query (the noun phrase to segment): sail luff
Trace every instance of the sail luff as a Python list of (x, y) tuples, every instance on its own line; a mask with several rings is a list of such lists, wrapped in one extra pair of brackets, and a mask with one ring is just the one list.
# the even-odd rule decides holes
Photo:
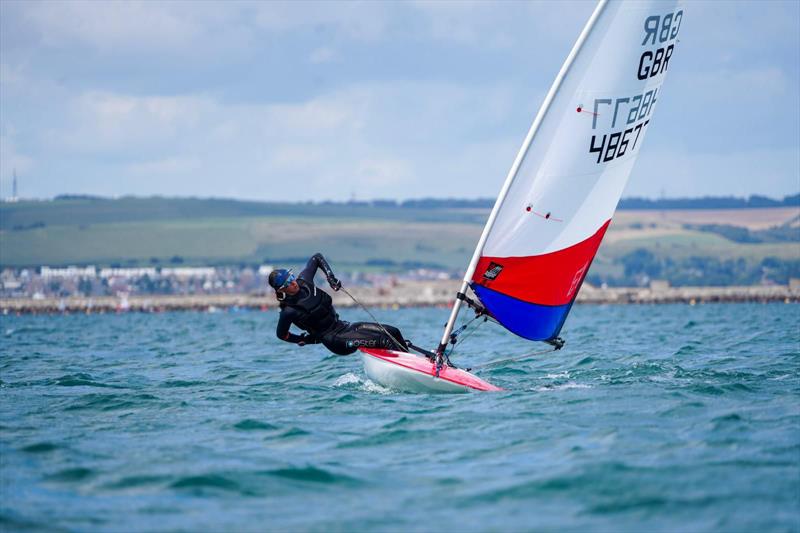
[[(599, 0), (598, 4), (592, 14), (556, 77), (537, 114), (509, 171), (480, 237), (466, 272), (459, 292), (463, 294), (467, 289), (483, 251), (485, 245), (494, 223), (528, 150), (560, 87), (576, 58), (609, 0)], [(437, 351), (442, 353), (448, 342), (460, 309), (461, 300), (457, 297), (454, 301), (452, 310)]]

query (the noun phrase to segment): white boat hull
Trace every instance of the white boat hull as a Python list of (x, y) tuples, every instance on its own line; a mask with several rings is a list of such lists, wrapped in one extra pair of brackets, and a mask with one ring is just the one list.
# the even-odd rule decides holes
[(440, 375), (436, 377), (435, 366), (428, 359), (406, 353), (383, 350), (362, 349), (361, 354), (367, 376), (373, 381), (381, 385), (395, 390), (408, 392), (447, 393), (460, 393), (472, 391), (494, 391), (503, 390), (463, 370), (447, 367), (441, 369)]

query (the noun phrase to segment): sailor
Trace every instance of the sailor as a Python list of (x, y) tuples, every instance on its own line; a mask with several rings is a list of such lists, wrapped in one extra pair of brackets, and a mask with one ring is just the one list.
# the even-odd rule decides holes
[[(366, 322), (349, 323), (340, 319), (334, 308), (330, 295), (314, 286), (314, 276), (319, 268), (323, 271), (331, 288), (335, 291), (342, 289), (342, 284), (335, 276), (329, 264), (320, 253), (316, 253), (309, 260), (306, 266), (298, 276), (294, 275), (291, 269), (279, 269), (271, 271), (268, 282), (275, 291), (281, 309), (276, 334), (281, 340), (301, 345), (321, 343), (332, 352), (339, 355), (348, 355), (353, 353), (360, 347), (367, 347), (407, 351), (407, 342), (397, 328), (390, 325)], [(292, 324), (305, 331), (301, 336), (289, 331)]]

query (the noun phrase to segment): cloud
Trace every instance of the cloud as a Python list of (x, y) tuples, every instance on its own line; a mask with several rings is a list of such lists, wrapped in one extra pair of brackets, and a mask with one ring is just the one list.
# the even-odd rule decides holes
[[(316, 198), (347, 199), (355, 190), (360, 198), (459, 194), (451, 187), (456, 175), (459, 181), (473, 179), (478, 183), (469, 190), (493, 194), (498, 187), (485, 176), (502, 178), (520, 140), (510, 141), (499, 170), (492, 167), (498, 161), (483, 148), (496, 149), (498, 126), (513, 116), (520, 121), (520, 139), (530, 117), (517, 117), (512, 104), (515, 94), (502, 86), (467, 87), (439, 82), (361, 83), (295, 103), (245, 104), (224, 101), (209, 95), (147, 96), (89, 91), (65, 103), (66, 112), (57, 125), (48, 129), (41, 143), (47, 146), (53, 160), (66, 158), (96, 168), (95, 172), (112, 178), (118, 193), (147, 193), (146, 187), (156, 188), (161, 193), (212, 195), (233, 180), (252, 197), (270, 199), (296, 199), (297, 189)], [(62, 182), (62, 191), (72, 191), (68, 175)], [(274, 188), (273, 183), (291, 183), (291, 187)]]
[(306, 1), (302, 2), (256, 2), (246, 6), (254, 11), (253, 20), (259, 29), (279, 33), (295, 32), (309, 27), (319, 34), (328, 34), (333, 37), (351, 39), (368, 42), (378, 40), (387, 36), (391, 28), (397, 28), (391, 24), (392, 15), (399, 9), (397, 4), (385, 2), (347, 2)]
[[(120, 0), (47, 0), (36, 2), (15, 2), (6, 0), (7, 28), (20, 27), (23, 34), (35, 34), (40, 44), (54, 49), (72, 45), (83, 45), (104, 53), (127, 51), (192, 54), (198, 51), (207, 54), (214, 49), (234, 50), (244, 53), (267, 35), (280, 38), (309, 33), (329, 43), (373, 43), (401, 38), (439, 41), (484, 48), (510, 49), (532, 36), (539, 42), (552, 39), (572, 41), (593, 8), (592, 4), (577, 0), (555, 4), (544, 2), (504, 3), (501, 9), (493, 2), (450, 2), (422, 1), (407, 3), (397, 2), (259, 1), (200, 2)], [(316, 53), (325, 56), (330, 48), (321, 46)], [(565, 19), (562, 11), (568, 11), (574, 15)]]
[[(239, 191), (248, 198), (350, 198), (430, 196), (493, 196), (498, 190), (544, 94), (593, 7), (591, 2), (245, 2), (19, 2), (4, 0), (0, 20), (0, 112), (3, 147), (0, 176), (7, 180), (10, 160), (33, 175), (25, 181), (43, 197), (63, 192), (216, 195)], [(656, 195), (662, 187), (676, 195), (715, 190), (720, 194), (762, 186), (765, 191), (796, 189), (800, 135), (797, 2), (728, 3), (686, 2), (686, 23), (648, 142), (643, 154), (630, 193)]]
[(50, 46), (60, 46), (72, 42), (79, 42), (98, 47), (150, 47), (159, 48), (189, 45), (202, 33), (202, 28), (187, 10), (179, 10), (176, 4), (164, 3), (108, 1), (50, 1), (29, 3), (24, 14), (39, 31), (43, 43)]
[(107, 0), (100, 2), (93, 0), (46, 0), (34, 2), (16, 2), (9, 0), (3, 2), (4, 12), (3, 31), (8, 34), (5, 44), (28, 48), (35, 46), (50, 50), (62, 50), (69, 47), (87, 48), (102, 55), (145, 53), (154, 57), (173, 54), (198, 57), (235, 51), (243, 52), (253, 44), (255, 28), (247, 16), (246, 5), (241, 3), (164, 1), (155, 2), (140, 0)]
[(309, 61), (314, 64), (320, 64), (333, 62), (339, 58), (338, 52), (332, 48), (328, 47), (321, 47), (312, 51), (309, 57)]
[(800, 4), (794, 0), (777, 0), (757, 2), (721, 2), (717, 0), (693, 0), (684, 3), (686, 32), (682, 29), (683, 37), (692, 48), (701, 49), (707, 52), (698, 59), (707, 64), (715, 52), (720, 51), (727, 57), (720, 57), (724, 61), (755, 52), (761, 56), (768, 50), (779, 50), (785, 47), (796, 47), (800, 26), (797, 21), (800, 14)]
[(755, 194), (779, 197), (789, 194), (800, 193), (800, 151), (795, 148), (757, 148), (732, 152), (692, 152), (683, 147), (646, 146), (637, 162), (625, 193), (626, 196), (658, 197), (663, 192), (667, 196), (747, 196)]
[(298, 143), (294, 144), (282, 144), (273, 146), (270, 151), (268, 163), (273, 170), (279, 173), (284, 172), (299, 172), (315, 170), (330, 155), (323, 147), (316, 144), (305, 144)]
[[(742, 95), (750, 95), (754, 98), (773, 98), (786, 95), (790, 84), (785, 70), (773, 65), (763, 65), (765, 66), (715, 69), (687, 75), (687, 85), (696, 91), (700, 91), (705, 94), (713, 95), (717, 98), (722, 97), (732, 101)], [(724, 92), (720, 89), (735, 87), (736, 93)], [(740, 103), (740, 108), (748, 105)]]
[(2, 84), (3, 89), (8, 89), (10, 90), (24, 85), (26, 80), (23, 70), (19, 65), (12, 66), (4, 62), (0, 64), (0, 84)]
[(113, 152), (130, 152), (148, 148), (161, 150), (187, 132), (202, 122), (202, 117), (210, 112), (215, 105), (211, 99), (201, 96), (159, 97), (141, 97), (104, 92), (91, 91), (78, 96), (68, 104), (65, 123), (59, 127), (49, 129), (46, 135), (47, 145), (53, 150), (69, 151), (93, 154)]
[[(509, 2), (502, 4), (502, 10), (494, 2), (466, 2), (419, 0), (411, 4), (422, 19), (422, 33), (436, 40), (484, 48), (507, 50), (519, 45), (531, 36), (540, 41), (574, 41), (578, 32), (590, 15), (594, 4), (580, 0), (559, 2), (557, 10), (548, 2)], [(564, 30), (574, 26), (574, 32)], [(566, 18), (563, 13), (571, 13)]]
[(195, 173), (202, 169), (202, 163), (199, 159), (188, 157), (168, 157), (165, 158), (141, 162), (128, 165), (125, 169), (125, 173), (132, 178), (153, 177), (157, 179), (163, 179), (176, 176), (184, 176), (188, 174)]
[(393, 157), (368, 157), (359, 161), (355, 174), (357, 180), (355, 185), (361, 189), (374, 189), (376, 186), (382, 188), (388, 185), (396, 185), (409, 182), (413, 177), (412, 165), (410, 161)]

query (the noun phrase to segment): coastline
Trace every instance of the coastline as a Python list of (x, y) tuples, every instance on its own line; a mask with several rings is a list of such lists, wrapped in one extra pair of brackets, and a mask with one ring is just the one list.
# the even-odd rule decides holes
[[(41, 298), (0, 298), (0, 311), (3, 315), (18, 314), (113, 313), (124, 312), (158, 312), (188, 310), (210, 312), (234, 309), (275, 310), (278, 306), (273, 295), (269, 292), (256, 294), (174, 295), (130, 295), (94, 297)], [(786, 303), (800, 303), (800, 287), (793, 285), (710, 287), (668, 287), (664, 286), (599, 288), (584, 284), (575, 302), (579, 304), (649, 304), (682, 303), (690, 305), (709, 303), (779, 302)], [(448, 307), (461, 282), (457, 280), (431, 282), (427, 281), (400, 282), (386, 287), (348, 287), (349, 292), (365, 306), (381, 308), (432, 307)], [(357, 306), (350, 298), (340, 292), (333, 295), (336, 307), (344, 308)]]

